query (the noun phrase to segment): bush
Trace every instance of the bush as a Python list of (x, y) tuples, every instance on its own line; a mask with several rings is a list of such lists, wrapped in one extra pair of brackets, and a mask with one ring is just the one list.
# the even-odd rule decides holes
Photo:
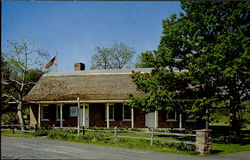
[(167, 143), (167, 146), (170, 148), (176, 148), (177, 150), (184, 151), (194, 151), (195, 149), (195, 145), (191, 144), (181, 143)]
[(49, 130), (48, 130), (44, 128), (40, 128), (37, 130), (38, 131), (33, 134), (36, 136), (47, 136), (49, 134)]
[(8, 125), (12, 123), (14, 124), (18, 124), (18, 117), (16, 113), (14, 112), (8, 112), (6, 113), (1, 115), (1, 124), (4, 125)]
[(94, 139), (94, 141), (97, 140), (99, 141), (103, 139), (102, 138), (105, 136), (103, 134), (99, 133), (86, 132), (84, 136), (83, 137), (84, 139), (93, 141)]

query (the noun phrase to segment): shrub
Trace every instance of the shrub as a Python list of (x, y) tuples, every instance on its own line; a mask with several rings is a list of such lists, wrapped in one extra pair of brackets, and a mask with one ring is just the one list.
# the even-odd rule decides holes
[(99, 133), (86, 132), (84, 136), (82, 137), (87, 140), (92, 140), (90, 141), (94, 140), (92, 141), (99, 140), (97, 141), (103, 140), (101, 139), (105, 136), (103, 134)]
[(49, 134), (49, 130), (48, 130), (44, 128), (40, 128), (37, 130), (38, 131), (33, 134), (36, 136), (47, 136)]
[(6, 113), (1, 115), (1, 124), (4, 125), (8, 125), (12, 123), (15, 124), (19, 123), (18, 122), (18, 117), (16, 113), (14, 112), (8, 112)]
[(177, 150), (184, 151), (194, 151), (195, 149), (195, 145), (191, 144), (181, 143), (168, 143), (168, 147), (171, 148), (176, 148)]

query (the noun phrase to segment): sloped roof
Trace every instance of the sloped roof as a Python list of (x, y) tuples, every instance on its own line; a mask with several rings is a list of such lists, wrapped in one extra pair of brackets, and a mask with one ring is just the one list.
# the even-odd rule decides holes
[(132, 71), (150, 72), (152, 68), (137, 68), (133, 69), (118, 69), (96, 70), (81, 71), (65, 72), (60, 72), (44, 74), (37, 83), (31, 90), (24, 98), (25, 101), (75, 101), (79, 96), (81, 100), (127, 100), (129, 92), (136, 96), (142, 95), (143, 93), (137, 91), (136, 86), (132, 81), (131, 77)]

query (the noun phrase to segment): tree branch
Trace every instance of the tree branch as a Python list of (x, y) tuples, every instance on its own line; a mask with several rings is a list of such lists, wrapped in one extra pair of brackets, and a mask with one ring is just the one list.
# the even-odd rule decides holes
[(4, 97), (10, 98), (17, 102), (19, 102), (14, 96), (7, 94), (2, 94), (3, 98)]

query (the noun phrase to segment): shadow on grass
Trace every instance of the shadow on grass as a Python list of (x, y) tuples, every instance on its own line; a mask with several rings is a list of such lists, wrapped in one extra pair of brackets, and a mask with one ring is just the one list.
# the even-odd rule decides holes
[(250, 144), (250, 130), (242, 130), (240, 134), (241, 135), (233, 139), (230, 139), (230, 138), (229, 134), (226, 133), (222, 134), (213, 134), (212, 137), (213, 140), (211, 140), (215, 143), (222, 144), (233, 144), (246, 145)]
[(210, 154), (217, 154), (224, 151), (220, 150), (212, 150), (212, 153)]

